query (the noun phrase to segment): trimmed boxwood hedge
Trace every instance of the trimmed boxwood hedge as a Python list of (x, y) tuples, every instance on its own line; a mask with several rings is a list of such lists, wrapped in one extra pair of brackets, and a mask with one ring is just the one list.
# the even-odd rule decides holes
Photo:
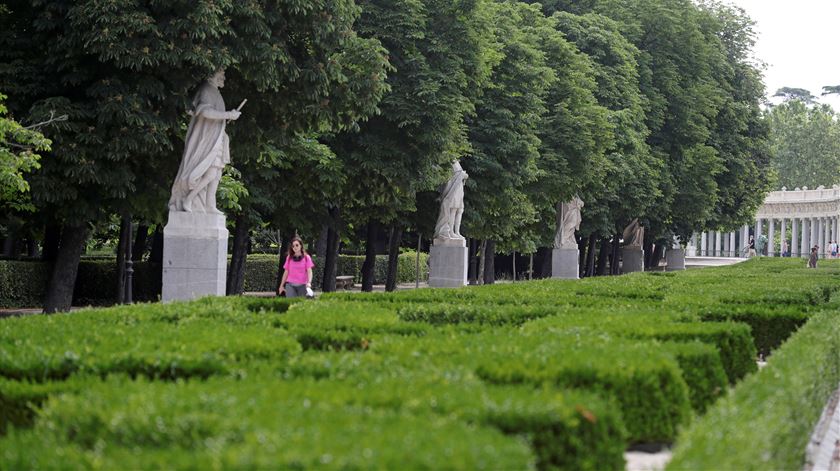
[[(0, 308), (29, 308), (42, 306), (48, 280), (50, 275), (49, 263), (36, 261), (10, 261), (0, 260)], [(95, 257), (82, 259), (79, 265), (73, 303), (80, 306), (101, 306), (115, 303), (117, 292), (116, 261), (112, 258)], [(259, 254), (250, 254), (246, 260), (244, 284), (244, 291), (273, 292), (277, 288), (278, 259), (277, 255)], [(160, 265), (144, 261), (133, 263), (134, 275), (133, 297), (135, 301), (143, 302), (159, 300), (160, 287)], [(398, 257), (398, 283), (415, 282), (415, 252), (405, 252)], [(346, 255), (339, 255), (338, 274), (354, 276), (357, 283), (361, 280), (361, 267), (365, 257)], [(387, 273), (387, 255), (380, 255), (376, 257), (374, 284), (384, 284)], [(428, 280), (427, 253), (420, 253), (420, 281)], [(322, 276), (321, 267), (316, 263), (313, 275), (313, 283), (318, 290)]]
[[(622, 451), (631, 443), (670, 442), (698, 415), (711, 416), (733, 396), (726, 393), (729, 383), (754, 384), (779, 362), (808, 371), (791, 373), (796, 382), (780, 382), (788, 370), (774, 371), (771, 383), (784, 394), (762, 385), (763, 399), (778, 406), (798, 394), (821, 407), (827, 385), (810, 386), (822, 372), (836, 386), (840, 369), (832, 327), (828, 339), (811, 327), (840, 304), (836, 283), (839, 263), (824, 263), (819, 270), (803, 270), (790, 260), (760, 261), (732, 267), (671, 274), (646, 274), (575, 281), (548, 280), (459, 289), (428, 289), (379, 294), (328, 294), (315, 301), (237, 297), (207, 298), (188, 303), (134, 305), (0, 321), (0, 430), (0, 469), (67, 467), (356, 467), (427, 467), (444, 463), (453, 468), (624, 469)], [(745, 426), (762, 430), (793, 428), (760, 445), (800, 446), (792, 437), (813, 425), (811, 410), (801, 403)], [(786, 318), (810, 319), (803, 327), (790, 322), (761, 338), (781, 339), (800, 328), (772, 357), (766, 370), (753, 374), (758, 338), (749, 327), (770, 325), (772, 308)], [(785, 360), (787, 349), (806, 333), (808, 361)], [(745, 317), (743, 323), (709, 317), (728, 305)], [(750, 401), (733, 408), (764, 407)], [(773, 468), (791, 461), (768, 461)], [(723, 422), (742, 419), (725, 414)], [(732, 303), (732, 292), (744, 298)], [(790, 419), (800, 409), (807, 413)]]
[(728, 395), (709, 410), (706, 415), (679, 436), (673, 459), (667, 467), (672, 470), (695, 469), (803, 469), (806, 445), (826, 403), (840, 382), (840, 326), (836, 311), (826, 311), (816, 315), (795, 334), (769, 359), (766, 367), (741, 383)]

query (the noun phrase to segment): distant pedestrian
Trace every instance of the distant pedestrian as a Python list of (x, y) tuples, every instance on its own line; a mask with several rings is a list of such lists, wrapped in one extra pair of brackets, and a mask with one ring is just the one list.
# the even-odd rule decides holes
[(829, 246), (831, 255), (832, 258), (836, 258), (838, 254), (838, 245), (836, 241), (832, 241)]
[(283, 295), (285, 292), (286, 297), (313, 297), (311, 286), (313, 274), (312, 270), (314, 264), (310, 256), (306, 252), (303, 246), (303, 242), (298, 236), (292, 238), (286, 259), (283, 267), (284, 271), (282, 278), (277, 291), (278, 295)]
[(819, 246), (815, 245), (811, 250), (810, 256), (808, 262), (808, 267), (811, 268), (817, 268), (818, 254), (818, 252)]
[(755, 257), (756, 255), (755, 245), (755, 241), (753, 236), (750, 236), (749, 241), (747, 248), (747, 254), (748, 258)]
[(781, 256), (783, 257), (787, 257), (788, 255), (788, 248), (789, 248), (788, 244), (786, 240), (784, 240), (782, 244)]

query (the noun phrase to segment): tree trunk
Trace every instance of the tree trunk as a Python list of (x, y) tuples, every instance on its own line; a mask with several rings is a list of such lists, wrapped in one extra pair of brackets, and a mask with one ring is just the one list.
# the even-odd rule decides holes
[(51, 224), (46, 226), (45, 230), (42, 257), (42, 261), (54, 262), (58, 253), (61, 236), (61, 226), (55, 224)]
[(541, 247), (537, 249), (537, 260), (538, 260), (536, 272), (536, 278), (551, 278), (552, 274), (552, 268), (553, 248), (547, 247)]
[(485, 247), (485, 258), (483, 274), (484, 278), (484, 284), (495, 284), (495, 251), (496, 241), (488, 240)]
[(139, 224), (137, 229), (132, 251), (132, 260), (136, 262), (138, 261), (142, 261), (144, 255), (146, 251), (146, 243), (148, 239), (148, 234), (149, 226), (146, 224)]
[(603, 276), (607, 274), (607, 265), (611, 248), (610, 244), (610, 240), (607, 238), (602, 238), (600, 242), (600, 247), (597, 264), (596, 271), (596, 276)]
[(162, 264), (163, 258), (163, 247), (164, 241), (163, 224), (157, 224), (152, 235), (152, 242), (149, 257), (149, 262)]
[(58, 253), (56, 257), (46, 295), (44, 313), (51, 313), (70, 310), (73, 298), (73, 294), (79, 263), (88, 235), (88, 228), (86, 224), (79, 226), (67, 226), (63, 227)]
[(326, 251), (323, 268), (323, 280), (321, 286), (322, 292), (332, 292), (336, 290), (336, 283), (338, 254), (340, 243), (340, 237), (339, 230), (341, 226), (340, 211), (339, 207), (329, 207), (329, 213), (330, 219)]
[(479, 247), (479, 261), (477, 277), (478, 275), (477, 285), (483, 285), (485, 281), (485, 277), (486, 253), (487, 240), (481, 240)]
[(403, 229), (401, 226), (396, 223), (392, 226), (389, 241), (389, 253), (388, 266), (385, 291), (392, 291), (396, 290), (398, 274), (398, 263), (399, 249), (401, 244)]
[(126, 266), (125, 262), (126, 246), (130, 237), (130, 216), (122, 216), (120, 226), (119, 238), (116, 251), (117, 293), (117, 304), (124, 304), (126, 301), (126, 294), (125, 290), (126, 284)]
[(582, 278), (587, 276), (586, 269), (586, 261), (587, 245), (588, 239), (582, 236), (577, 239), (579, 254), (579, 273)]
[(373, 289), (375, 271), (376, 253), (375, 243), (378, 234), (379, 222), (372, 219), (367, 223), (367, 234), (365, 248), (365, 259), (362, 268), (362, 286), (361, 290), (365, 292), (371, 292)]
[(620, 244), (621, 234), (616, 233), (613, 238), (612, 251), (612, 255), (610, 263), (610, 273), (613, 275), (621, 275), (620, 258)]
[(478, 241), (473, 238), (468, 238), (468, 255), (469, 259), (468, 268), (468, 281), (470, 285), (474, 285), (478, 284), (478, 278), (477, 274), (478, 266)]
[(38, 247), (36, 241), (31, 237), (26, 240), (27, 254), (30, 259), (34, 259), (38, 257)]
[(17, 254), (13, 251), (16, 244), (16, 236), (11, 230), (9, 234), (3, 241), (2, 256), (11, 259), (15, 259)]
[(644, 257), (644, 267), (646, 271), (651, 268), (653, 262), (652, 261), (654, 253), (653, 247), (654, 249), (653, 239), (649, 238), (646, 236), (643, 243)]
[(595, 254), (598, 241), (598, 237), (596, 233), (593, 232), (589, 237), (588, 244), (586, 264), (586, 272), (588, 277), (592, 277), (595, 276)]
[(653, 255), (651, 259), (651, 269), (658, 269), (661, 261), (664, 256), (666, 246), (665, 243), (660, 243), (655, 245), (653, 252)]
[(235, 221), (235, 225), (231, 259), (227, 274), (226, 295), (241, 295), (244, 291), (244, 283), (245, 269), (250, 241), (250, 221), (246, 214), (237, 214)]
[(512, 281), (516, 282), (517, 280), (516, 265), (516, 251), (512, 251)]

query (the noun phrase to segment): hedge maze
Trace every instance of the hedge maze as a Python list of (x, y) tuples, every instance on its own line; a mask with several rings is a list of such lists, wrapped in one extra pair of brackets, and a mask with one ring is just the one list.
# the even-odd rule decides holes
[[(840, 378), (840, 328), (835, 318), (840, 299), (840, 263), (824, 262), (819, 270), (806, 270), (798, 260), (757, 259), (733, 267), (569, 281), (549, 280), (447, 290), (428, 289), (376, 294), (333, 293), (312, 302), (281, 299), (209, 298), (189, 303), (139, 305), (0, 320), (0, 469), (65, 468), (121, 468), (562, 469), (624, 469), (623, 453), (631, 444), (677, 444), (672, 469), (801, 467), (807, 436)], [(757, 373), (757, 354), (770, 355), (767, 367)]]

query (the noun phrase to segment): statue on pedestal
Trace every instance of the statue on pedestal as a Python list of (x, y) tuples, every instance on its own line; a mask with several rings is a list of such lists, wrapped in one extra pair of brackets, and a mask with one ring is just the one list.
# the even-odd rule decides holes
[(464, 182), (468, 178), (468, 174), (463, 170), (458, 161), (454, 161), (452, 166), (453, 170), (453, 175), (444, 186), (440, 196), (441, 204), (438, 218), (436, 223), (434, 239), (443, 241), (450, 240), (464, 240), (464, 238), (460, 233), (460, 226), (464, 208)]
[(556, 228), (554, 242), (554, 248), (572, 248), (577, 249), (578, 245), (575, 236), (575, 232), (579, 229), (581, 222), (581, 210), (585, 203), (579, 197), (575, 196), (570, 202), (557, 203)]
[(216, 192), (225, 165), (230, 163), (229, 140), (225, 130), (226, 122), (238, 119), (241, 114), (239, 110), (226, 111), (224, 101), (219, 91), (225, 84), (225, 70), (218, 70), (200, 87), (193, 100), (192, 116), (185, 139), (185, 147), (180, 166), (172, 187), (169, 209), (175, 211), (198, 212), (220, 214), (216, 206)]
[(624, 247), (642, 249), (644, 240), (644, 229), (640, 224), (637, 217), (624, 229), (622, 237), (624, 243)]

